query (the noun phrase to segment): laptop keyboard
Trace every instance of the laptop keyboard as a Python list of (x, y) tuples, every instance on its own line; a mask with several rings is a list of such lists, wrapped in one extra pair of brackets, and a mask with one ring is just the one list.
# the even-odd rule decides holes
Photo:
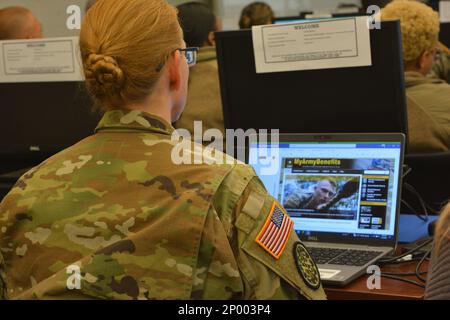
[(311, 255), (317, 264), (333, 264), (338, 265), (359, 266), (363, 266), (371, 260), (382, 253), (377, 251), (352, 250), (348, 249), (321, 248), (308, 248)]

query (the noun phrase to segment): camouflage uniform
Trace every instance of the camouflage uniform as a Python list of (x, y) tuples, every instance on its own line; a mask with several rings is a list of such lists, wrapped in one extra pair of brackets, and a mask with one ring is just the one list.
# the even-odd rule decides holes
[(446, 152), (450, 150), (450, 85), (443, 80), (426, 77), (418, 72), (412, 71), (405, 71), (405, 81), (406, 95), (408, 103), (409, 152), (416, 153)]
[(288, 196), (287, 196), (283, 204), (286, 208), (295, 209), (316, 209), (315, 207), (311, 205), (312, 199), (313, 201), (313, 195), (315, 194), (308, 192), (304, 192), (300, 189), (298, 189), (294, 191)]
[[(298, 298), (325, 299), (316, 267), (308, 254), (293, 254), (301, 249), (296, 235), (293, 231), (281, 256), (277, 261), (255, 241), (256, 235), (263, 227), (274, 203), (251, 168), (241, 163), (213, 165), (175, 165), (171, 159), (171, 152), (176, 142), (171, 140), (172, 127), (160, 118), (138, 111), (116, 111), (106, 113), (96, 130), (96, 134), (50, 158), (24, 175), (0, 204), (0, 247), (5, 267), (3, 276), (9, 299), (212, 299), (294, 299)], [(76, 279), (81, 279), (79, 288)], [(76, 278), (76, 267), (80, 272)]]
[(437, 62), (434, 65), (431, 74), (432, 77), (434, 77), (447, 81), (447, 83), (450, 83), (450, 54), (448, 54), (442, 53)]

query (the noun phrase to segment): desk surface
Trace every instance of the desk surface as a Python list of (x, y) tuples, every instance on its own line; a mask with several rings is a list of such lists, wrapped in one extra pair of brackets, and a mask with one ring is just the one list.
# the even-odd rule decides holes
[[(330, 300), (338, 299), (342, 300), (349, 299), (355, 300), (362, 299), (416, 299), (423, 299), (425, 290), (421, 287), (398, 280), (381, 277), (381, 290), (375, 289), (371, 290), (367, 288), (367, 280), (369, 276), (362, 276), (345, 287), (341, 288), (335, 287), (326, 287), (325, 290)], [(428, 222), (424, 222), (414, 215), (401, 215), (399, 227), (399, 240), (405, 242), (413, 242), (428, 235), (428, 223), (438, 218), (430, 216)], [(412, 262), (386, 266), (380, 269), (382, 272), (403, 273), (415, 272), (417, 261)], [(407, 276), (402, 278), (411, 280), (421, 283), (415, 276)], [(428, 263), (426, 260), (421, 267), (421, 271), (426, 271), (428, 267)], [(398, 251), (399, 254), (402, 246), (399, 246)], [(426, 274), (421, 276), (426, 278)]]
[[(369, 276), (362, 276), (345, 287), (341, 288), (333, 287), (324, 287), (329, 300), (370, 300), (385, 299), (392, 300), (397, 299), (418, 300), (423, 299), (425, 290), (421, 287), (398, 280), (381, 277), (381, 289), (375, 289), (371, 290), (367, 288), (367, 280)], [(404, 273), (414, 272), (418, 261), (413, 261), (405, 263), (393, 265), (389, 265), (381, 268), (381, 272)], [(426, 271), (429, 263), (426, 260), (421, 267), (421, 271)], [(402, 278), (420, 282), (415, 276), (407, 276)], [(426, 273), (422, 277), (426, 278)]]

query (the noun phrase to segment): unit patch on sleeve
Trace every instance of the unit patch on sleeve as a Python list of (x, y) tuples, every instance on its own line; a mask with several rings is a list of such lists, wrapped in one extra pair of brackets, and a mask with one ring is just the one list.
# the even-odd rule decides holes
[(294, 258), (296, 262), (297, 268), (300, 274), (305, 282), (307, 286), (314, 290), (319, 289), (321, 283), (320, 274), (318, 269), (314, 261), (304, 245), (298, 241), (294, 246)]

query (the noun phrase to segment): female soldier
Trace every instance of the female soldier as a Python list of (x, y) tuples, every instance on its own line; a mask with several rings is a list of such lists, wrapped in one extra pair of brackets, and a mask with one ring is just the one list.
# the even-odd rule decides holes
[[(180, 116), (185, 105), (189, 70), (187, 66), (195, 63), (195, 50), (185, 47), (175, 8), (160, 0), (100, 0), (90, 8), (83, 23), (80, 35), (80, 46), (87, 89), (105, 113), (94, 134), (47, 160), (24, 175), (0, 205), (0, 248), (4, 259), (0, 270), (9, 298), (200, 299), (214, 299), (325, 298), (317, 268), (292, 230), (292, 222), (282, 207), (268, 194), (252, 169), (242, 164), (179, 164), (175, 150), (179, 142), (170, 138), (174, 130), (170, 124)], [(272, 225), (276, 217), (285, 222), (283, 232), (270, 244), (257, 240), (268, 225)], [(190, 155), (204, 152), (201, 146), (191, 144), (185, 151)]]

